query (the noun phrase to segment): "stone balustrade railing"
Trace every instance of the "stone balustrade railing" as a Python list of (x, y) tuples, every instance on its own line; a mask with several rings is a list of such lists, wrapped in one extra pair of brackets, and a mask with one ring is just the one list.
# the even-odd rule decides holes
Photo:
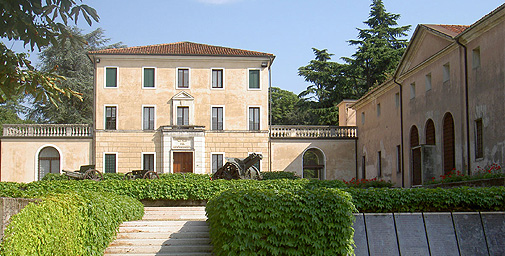
[(92, 137), (92, 127), (87, 124), (4, 124), (3, 127), (3, 136), (6, 137)]
[(310, 126), (288, 125), (273, 125), (270, 130), (270, 134), (271, 138), (317, 138), (340, 139), (357, 138), (357, 131), (356, 127), (352, 126)]

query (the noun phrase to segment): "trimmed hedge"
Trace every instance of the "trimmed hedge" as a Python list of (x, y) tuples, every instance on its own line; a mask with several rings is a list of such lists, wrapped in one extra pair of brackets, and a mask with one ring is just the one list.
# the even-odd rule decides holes
[(100, 193), (88, 192), (79, 194), (73, 193), (49, 195), (37, 204), (29, 204), (18, 214), (13, 216), (10, 223), (6, 229), (3, 241), (0, 245), (2, 255), (102, 255), (109, 244), (115, 238), (117, 229), (122, 222), (140, 219), (143, 215), (143, 207), (141, 203), (132, 198), (109, 193)]
[(280, 171), (275, 171), (271, 172), (262, 172), (263, 180), (282, 179), (291, 179), (289, 180), (301, 179), (301, 177), (292, 172)]
[(230, 190), (225, 192), (208, 202), (206, 209), (210, 226), (210, 233), (215, 255), (353, 255), (353, 233), (352, 224), (354, 220), (353, 214), (356, 210), (352, 204), (350, 195), (338, 189), (318, 188), (311, 190), (290, 190), (282, 191), (270, 189)]
[(351, 194), (353, 203), (360, 212), (365, 212), (369, 213), (378, 212), (434, 212), (445, 211), (449, 212), (468, 211), (501, 211), (505, 210), (505, 187), (461, 187), (446, 189), (441, 188), (431, 189), (420, 188), (410, 189), (393, 189), (381, 188), (355, 189), (349, 188), (344, 190)]

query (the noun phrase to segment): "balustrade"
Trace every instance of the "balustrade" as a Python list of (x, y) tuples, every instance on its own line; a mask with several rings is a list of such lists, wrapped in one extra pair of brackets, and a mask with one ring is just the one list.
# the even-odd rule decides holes
[(356, 127), (338, 126), (303, 126), (293, 125), (287, 126), (275, 125), (271, 127), (270, 134), (271, 138), (326, 138), (330, 139), (341, 138), (357, 138), (357, 131)]
[(6, 137), (92, 137), (92, 129), (90, 125), (84, 124), (4, 124), (3, 127), (3, 136)]

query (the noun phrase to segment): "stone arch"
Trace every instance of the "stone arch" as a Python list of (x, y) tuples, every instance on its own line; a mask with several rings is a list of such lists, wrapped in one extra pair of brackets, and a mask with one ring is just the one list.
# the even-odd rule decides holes
[(43, 146), (39, 151), (37, 155), (37, 179), (40, 180), (48, 173), (54, 173), (59, 174), (61, 166), (61, 154), (57, 148), (53, 146)]
[(443, 145), (443, 168), (445, 175), (455, 169), (455, 142), (454, 121), (453, 116), (449, 111), (444, 115), (443, 122), (443, 141), (442, 139)]
[(317, 148), (311, 148), (306, 150), (303, 154), (303, 178), (316, 179), (325, 180), (325, 156), (323, 151)]

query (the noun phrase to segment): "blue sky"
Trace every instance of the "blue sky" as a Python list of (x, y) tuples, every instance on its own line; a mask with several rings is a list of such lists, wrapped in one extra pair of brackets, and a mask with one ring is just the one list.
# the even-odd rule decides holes
[[(141, 1), (125, 0), (85, 0), (82, 2), (95, 8), (100, 16), (100, 22), (89, 27), (83, 19), (78, 21), (78, 26), (88, 32), (98, 27), (105, 29), (106, 36), (111, 38), (111, 42), (122, 42), (128, 46), (135, 46), (188, 41), (272, 53), (277, 56), (272, 69), (272, 85), (297, 93), (303, 91), (309, 84), (296, 74), (298, 68), (307, 64), (314, 56), (311, 48), (325, 49), (334, 54), (333, 60), (338, 61), (339, 57), (352, 55), (356, 49), (348, 45), (347, 40), (357, 38), (357, 27), (365, 28), (363, 21), (368, 19), (371, 0), (218, 0), (145, 0)], [(503, 0), (423, 0), (419, 1), (399, 0), (383, 0), (388, 12), (400, 14), (399, 25), (412, 25), (409, 38), (418, 23), (433, 24), (457, 24), (470, 25), (503, 3)], [(18, 52), (23, 49), (21, 43), (5, 43)], [(34, 52), (32, 59), (36, 59)]]

